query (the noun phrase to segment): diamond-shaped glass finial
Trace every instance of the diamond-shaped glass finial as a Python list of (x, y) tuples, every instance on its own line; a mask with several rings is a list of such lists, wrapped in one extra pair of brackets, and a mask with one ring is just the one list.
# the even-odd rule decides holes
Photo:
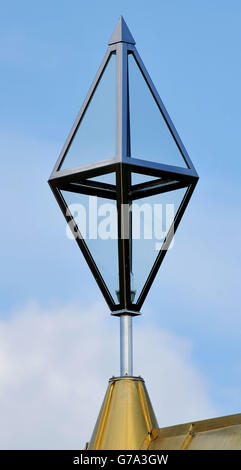
[[(108, 49), (91, 87), (50, 178), (50, 184), (67, 222), (74, 222), (74, 232), (79, 234), (76, 240), (112, 312), (118, 314), (124, 310), (132, 314), (139, 312), (171, 242), (189, 201), (198, 179), (195, 169), (136, 49), (133, 37), (122, 16), (110, 39)], [(90, 209), (92, 205), (95, 196), (95, 220), (91, 219)], [(133, 209), (134, 205), (138, 205), (139, 221)], [(104, 238), (98, 226), (106, 227)], [(82, 208), (79, 213), (75, 209), (79, 203)], [(136, 235), (140, 226), (139, 239)], [(85, 221), (87, 230), (82, 228)], [(114, 219), (110, 221), (110, 213)]]

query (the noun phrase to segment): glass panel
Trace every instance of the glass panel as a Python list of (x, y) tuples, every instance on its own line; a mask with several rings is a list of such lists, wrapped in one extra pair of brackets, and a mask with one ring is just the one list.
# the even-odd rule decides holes
[(129, 80), (130, 123), (131, 156), (133, 157), (170, 165), (182, 167), (187, 167), (182, 155), (165, 121), (139, 68), (133, 55), (129, 53), (128, 58)]
[(131, 174), (131, 178), (132, 184), (133, 185), (139, 184), (147, 182), (153, 181), (158, 178), (153, 176), (148, 175), (140, 174), (132, 172)]
[(134, 302), (136, 303), (153, 265), (160, 250), (163, 246), (163, 243), (185, 194), (187, 188), (184, 188), (172, 191), (148, 197), (134, 201), (132, 208), (132, 291), (135, 295)]
[[(117, 213), (116, 204), (114, 201), (97, 197), (74, 193), (67, 191), (60, 191), (63, 196), (85, 242), (99, 270), (101, 275), (115, 302), (118, 303), (119, 279), (118, 256)], [(71, 231), (68, 227), (66, 232), (70, 238), (73, 238)]]
[(91, 180), (98, 182), (102, 182), (108, 184), (116, 185), (116, 174), (117, 173), (114, 172), (106, 174), (91, 178), (88, 179)]
[(116, 117), (115, 113), (116, 93), (116, 65), (115, 54), (112, 54), (109, 60), (96, 89), (86, 110), (61, 166), (61, 169), (67, 169), (115, 157), (115, 135)]

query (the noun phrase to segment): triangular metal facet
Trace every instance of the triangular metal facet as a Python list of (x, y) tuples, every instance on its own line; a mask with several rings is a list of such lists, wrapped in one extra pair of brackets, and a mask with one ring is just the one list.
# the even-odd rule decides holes
[(121, 42), (123, 42), (135, 45), (135, 41), (125, 21), (122, 16), (121, 16), (113, 33), (110, 39), (109, 44), (110, 45), (115, 44)]

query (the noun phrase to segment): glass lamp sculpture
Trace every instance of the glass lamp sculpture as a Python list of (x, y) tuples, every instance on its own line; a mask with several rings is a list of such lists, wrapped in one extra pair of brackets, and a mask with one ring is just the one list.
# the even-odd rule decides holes
[[(143, 380), (133, 376), (132, 331), (132, 317), (139, 315), (140, 310), (169, 247), (198, 180), (196, 171), (136, 49), (134, 40), (122, 16), (112, 35), (104, 58), (50, 177), (49, 184), (72, 232), (113, 315), (120, 317), (120, 377), (111, 379), (88, 449), (140, 449), (158, 425)], [(98, 228), (93, 213), (108, 217)], [(80, 204), (85, 210), (76, 217), (76, 209)]]

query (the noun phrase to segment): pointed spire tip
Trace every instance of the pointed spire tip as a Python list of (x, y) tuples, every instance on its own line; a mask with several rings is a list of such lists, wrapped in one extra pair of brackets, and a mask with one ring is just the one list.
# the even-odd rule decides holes
[(122, 15), (121, 15), (114, 31), (112, 35), (108, 44), (110, 45), (115, 44), (121, 42), (123, 42), (135, 45), (135, 41), (124, 19)]

